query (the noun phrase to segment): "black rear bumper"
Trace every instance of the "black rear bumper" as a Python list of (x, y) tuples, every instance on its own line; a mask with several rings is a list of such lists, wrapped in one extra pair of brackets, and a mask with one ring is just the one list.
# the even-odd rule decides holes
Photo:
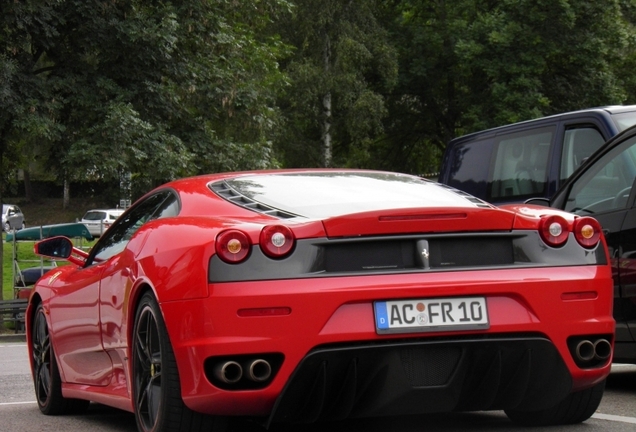
[(276, 404), (268, 422), (307, 423), (317, 421), (388, 415), (402, 415), (458, 411), (513, 409), (536, 410), (548, 408), (555, 405), (570, 393), (572, 386), (571, 374), (553, 344), (542, 336), (494, 339), (426, 340), (356, 346), (323, 347), (310, 352), (297, 368)]

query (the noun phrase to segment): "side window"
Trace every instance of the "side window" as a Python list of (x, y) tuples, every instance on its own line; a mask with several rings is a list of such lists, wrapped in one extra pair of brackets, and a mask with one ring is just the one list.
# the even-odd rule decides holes
[(593, 153), (604, 144), (605, 140), (599, 131), (595, 127), (584, 127), (572, 128), (565, 131), (563, 146), (561, 157), (560, 176), (561, 182), (566, 179)]
[(592, 214), (625, 208), (636, 174), (636, 138), (632, 138), (613, 150), (597, 161), (573, 184), (566, 203), (565, 210), (571, 212), (579, 214)]
[(117, 220), (95, 246), (91, 252), (86, 265), (91, 265), (95, 262), (104, 261), (124, 250), (128, 242), (139, 228), (148, 221), (162, 217), (167, 217), (164, 213), (167, 209), (171, 209), (175, 216), (178, 212), (178, 201), (174, 193), (170, 191), (162, 191), (145, 199), (144, 201), (131, 208), (130, 211)]
[(490, 193), (488, 199), (493, 201), (512, 200), (517, 200), (521, 197), (543, 195), (546, 185), (546, 177), (549, 160), (549, 155), (555, 127), (550, 126), (517, 133), (499, 136), (496, 141), (492, 179), (490, 185)]
[(179, 205), (179, 201), (175, 194), (170, 194), (163, 202), (155, 212), (152, 217), (152, 220), (164, 218), (177, 216), (180, 209)]
[(493, 142), (492, 138), (488, 140), (475, 141), (457, 145), (452, 148), (444, 170), (449, 171), (448, 181), (448, 185), (464, 191), (482, 199), (486, 199), (486, 193), (490, 163), (493, 147)]

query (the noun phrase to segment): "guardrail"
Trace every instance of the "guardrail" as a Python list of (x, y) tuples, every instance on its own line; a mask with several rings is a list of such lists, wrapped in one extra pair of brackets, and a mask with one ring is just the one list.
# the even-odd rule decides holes
[(15, 323), (14, 324), (15, 333), (24, 332), (25, 328), (25, 317), (28, 301), (27, 299), (11, 299), (9, 300), (4, 300), (0, 301), (0, 323), (4, 323), (6, 321)]

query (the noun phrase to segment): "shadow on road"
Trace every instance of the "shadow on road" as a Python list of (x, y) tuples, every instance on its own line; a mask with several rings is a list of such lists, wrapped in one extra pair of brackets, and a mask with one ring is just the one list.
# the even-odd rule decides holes
[(624, 392), (634, 394), (636, 394), (636, 366), (625, 366), (623, 367), (613, 367), (612, 372), (607, 379), (606, 389), (610, 389), (614, 391)]

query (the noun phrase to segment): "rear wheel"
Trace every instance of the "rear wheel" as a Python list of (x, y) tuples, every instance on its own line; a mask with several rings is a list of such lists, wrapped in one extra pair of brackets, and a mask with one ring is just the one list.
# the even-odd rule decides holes
[(149, 291), (142, 296), (137, 310), (133, 334), (133, 376), (135, 415), (139, 432), (178, 432), (193, 431), (220, 432), (224, 430), (226, 423), (225, 418), (209, 416), (194, 412), (185, 406), (181, 397), (179, 376), (175, 358), (158, 304)]
[(528, 411), (506, 410), (505, 413), (515, 423), (527, 426), (537, 426), (558, 425), (573, 424), (582, 422), (588, 419), (594, 414), (600, 403), (603, 395), (605, 384), (605, 380), (592, 388), (572, 393), (557, 405), (549, 409), (537, 411)]
[(32, 335), (32, 353), (33, 359), (32, 363), (34, 384), (37, 402), (41, 412), (47, 415), (78, 413), (84, 411), (88, 408), (90, 401), (75, 399), (63, 398), (61, 388), (61, 378), (51, 343), (48, 326), (43, 306), (39, 304), (36, 310), (33, 322)]

